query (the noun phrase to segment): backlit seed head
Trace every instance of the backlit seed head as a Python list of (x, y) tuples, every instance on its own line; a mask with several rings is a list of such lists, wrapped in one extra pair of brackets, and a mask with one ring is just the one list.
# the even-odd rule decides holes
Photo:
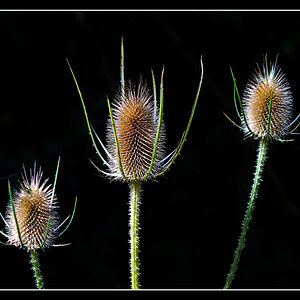
[[(37, 172), (36, 170), (36, 166), (34, 166), (33, 175), (30, 169), (30, 179), (28, 180), (25, 170), (24, 169), (23, 179), (18, 190), (15, 190), (13, 196), (13, 201), (21, 239), (21, 243), (20, 241), (16, 224), (11, 204), (8, 204), (6, 215), (8, 243), (20, 247), (24, 246), (29, 251), (37, 249), (42, 246), (47, 247), (52, 245), (56, 236), (55, 230), (58, 225), (59, 219), (57, 211), (57, 200), (55, 194), (52, 199), (52, 191), (51, 184), (47, 185), (48, 178), (41, 183), (42, 175), (41, 167)], [(49, 218), (50, 218), (49, 228), (48, 226)]]
[[(154, 107), (154, 103), (150, 91), (145, 83), (141, 81), (136, 89), (130, 82), (123, 94), (120, 90), (114, 100), (112, 107), (112, 113), (116, 129), (122, 166), (125, 176), (130, 180), (142, 180), (147, 173), (151, 163), (156, 136), (159, 117), (158, 109)], [(119, 167), (117, 149), (114, 136), (112, 124), (109, 117), (107, 129), (107, 147), (109, 154), (110, 173), (113, 178), (121, 181), (123, 178)], [(165, 153), (165, 136), (164, 125), (163, 122), (157, 147), (156, 155), (150, 177), (154, 177), (161, 169), (161, 161)]]
[[(246, 121), (250, 129), (256, 138), (263, 138), (267, 136), (277, 139), (283, 137), (288, 131), (288, 125), (291, 123), (293, 99), (289, 84), (283, 72), (277, 67), (276, 63), (268, 67), (267, 62), (264, 63), (262, 73), (258, 68), (253, 77), (246, 86), (243, 97), (243, 103)], [(251, 133), (243, 120), (243, 127), (246, 135), (252, 134)], [(271, 111), (269, 125), (268, 124), (271, 94), (272, 96)]]

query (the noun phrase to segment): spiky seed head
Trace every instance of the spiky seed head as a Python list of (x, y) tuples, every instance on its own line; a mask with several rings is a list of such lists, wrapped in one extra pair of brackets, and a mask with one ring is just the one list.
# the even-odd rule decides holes
[[(258, 67), (252, 78), (246, 86), (243, 97), (243, 104), (245, 113), (246, 121), (249, 127), (254, 134), (256, 138), (263, 138), (269, 135), (269, 137), (277, 139), (282, 137), (287, 133), (289, 125), (291, 121), (293, 100), (291, 90), (288, 82), (284, 74), (275, 62), (269, 68), (266, 60), (262, 72)], [(250, 134), (244, 119), (243, 126), (246, 136)], [(268, 125), (269, 113), (271, 96), (272, 94), (271, 112), (268, 133)]]
[[(56, 235), (55, 229), (58, 227), (59, 217), (57, 211), (57, 199), (55, 194), (52, 196), (53, 191), (51, 187), (51, 184), (47, 185), (48, 179), (41, 182), (42, 178), (42, 172), (40, 167), (38, 171), (36, 171), (36, 166), (34, 166), (34, 171), (30, 170), (30, 179), (28, 180), (27, 175), (24, 168), (23, 179), (18, 190), (14, 190), (13, 197), (13, 201), (15, 209), (16, 217), (18, 223), (22, 245), (20, 241), (17, 228), (11, 204), (9, 201), (6, 214), (8, 243), (19, 247), (24, 246), (29, 251), (39, 249), (43, 244), (43, 247), (48, 247), (52, 245)], [(49, 218), (50, 218), (49, 228), (48, 226)]]
[[(155, 109), (153, 100), (147, 85), (140, 80), (137, 90), (130, 82), (125, 91), (120, 90), (117, 94), (112, 105), (112, 113), (116, 129), (122, 166), (125, 176), (130, 180), (142, 180), (147, 173), (151, 163), (156, 136), (159, 118), (157, 109)], [(109, 117), (107, 129), (107, 147), (110, 154), (109, 160), (110, 168), (110, 173), (113, 179), (122, 180), (122, 175), (119, 167), (117, 151), (112, 124)], [(150, 177), (154, 177), (161, 169), (161, 161), (165, 153), (165, 134), (163, 122), (157, 147), (156, 155)]]

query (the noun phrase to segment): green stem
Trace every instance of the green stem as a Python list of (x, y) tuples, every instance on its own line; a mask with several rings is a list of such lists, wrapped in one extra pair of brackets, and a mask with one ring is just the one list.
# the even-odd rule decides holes
[(32, 268), (34, 270), (34, 274), (36, 281), (37, 288), (42, 289), (44, 289), (44, 285), (40, 269), (40, 266), (38, 258), (38, 254), (37, 250), (31, 250), (30, 253)]
[(254, 207), (256, 197), (257, 197), (258, 188), (261, 181), (261, 176), (263, 169), (267, 151), (268, 143), (268, 136), (260, 141), (258, 152), (256, 169), (252, 188), (249, 201), (244, 220), (242, 227), (242, 229), (236, 250), (234, 256), (233, 262), (225, 284), (224, 289), (229, 289), (232, 282), (236, 272), (237, 266), (239, 262), (242, 250), (244, 247), (246, 234)]
[(139, 239), (138, 235), (139, 225), (139, 207), (140, 201), (141, 185), (141, 181), (137, 180), (130, 183), (130, 240), (130, 252), (131, 256), (130, 260), (131, 276), (131, 289), (139, 289)]

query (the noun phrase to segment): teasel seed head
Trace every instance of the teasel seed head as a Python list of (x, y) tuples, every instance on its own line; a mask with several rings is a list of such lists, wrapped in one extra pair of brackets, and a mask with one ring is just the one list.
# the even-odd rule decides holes
[[(158, 110), (155, 106), (147, 84), (140, 80), (139, 84), (136, 89), (130, 82), (124, 90), (120, 89), (116, 96), (112, 105), (112, 115), (114, 120), (119, 149), (120, 157), (124, 174), (129, 181), (139, 180), (143, 180), (149, 169), (152, 160), (153, 148), (155, 143), (159, 119), (159, 114)], [(107, 127), (107, 149), (109, 153), (109, 166), (111, 177), (117, 180), (124, 180), (119, 165), (117, 148), (111, 119), (109, 117)], [(155, 177), (156, 174), (161, 171), (161, 163), (165, 153), (165, 136), (164, 123), (162, 122), (156, 153), (150, 177)]]
[(280, 139), (288, 133), (288, 131), (292, 116), (292, 110), (293, 100), (291, 90), (288, 82), (284, 74), (276, 63), (268, 65), (266, 57), (262, 72), (258, 67), (252, 78), (246, 86), (242, 100), (245, 114), (245, 119), (241, 120), (245, 134), (248, 135), (253, 133), (255, 138), (263, 139), (268, 136), (269, 138)]
[[(123, 37), (121, 40), (121, 58), (120, 69), (121, 87), (114, 100), (112, 105), (107, 97), (107, 101), (110, 117), (108, 120), (106, 137), (107, 143), (106, 148), (96, 133), (89, 120), (84, 100), (74, 73), (68, 61), (67, 62), (76, 86), (83, 108), (90, 136), (94, 147), (98, 156), (106, 167), (108, 167), (108, 171), (104, 171), (91, 161), (98, 171), (108, 179), (124, 181), (131, 183), (139, 181), (153, 180), (159, 176), (163, 175), (171, 166), (179, 155), (186, 140), (193, 118), (199, 97), (203, 79), (203, 70), (202, 55), (200, 60), (201, 66), (201, 77), (195, 97), (194, 102), (186, 128), (177, 146), (172, 152), (165, 156), (165, 128), (163, 120), (163, 114), (164, 98), (163, 93), (164, 89), (163, 85), (164, 67), (162, 68), (159, 91), (159, 102), (157, 98), (156, 82), (153, 70), (151, 68), (153, 89), (153, 99), (146, 84), (141, 81), (136, 89), (131, 83), (125, 86), (124, 67), (124, 56)], [(107, 155), (106, 160), (97, 147), (96, 140), (97, 140)]]
[[(42, 182), (42, 176), (43, 174), (40, 168), (36, 171), (36, 165), (34, 165), (33, 173), (30, 169), (30, 178), (28, 179), (25, 169), (22, 178), (19, 189), (13, 191), (13, 200), (15, 215), (11, 204), (8, 205), (6, 215), (6, 228), (8, 239), (8, 243), (19, 247), (23, 247), (29, 251), (35, 250), (44, 247), (48, 247), (52, 245), (57, 235), (55, 231), (58, 225), (59, 220), (57, 200), (50, 183), (47, 186), (48, 178)], [(15, 217), (17, 221), (16, 224)]]

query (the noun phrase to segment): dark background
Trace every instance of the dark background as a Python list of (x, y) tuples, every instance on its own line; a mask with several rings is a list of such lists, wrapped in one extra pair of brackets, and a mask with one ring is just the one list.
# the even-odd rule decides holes
[[(6, 176), (18, 174), (10, 178), (13, 187), (17, 185), (23, 164), (29, 169), (36, 162), (41, 165), (45, 175), (53, 182), (57, 159), (61, 155), (61, 164), (56, 188), (62, 220), (72, 212), (75, 195), (79, 198), (73, 225), (56, 243), (73, 243), (67, 247), (46, 249), (39, 257), (46, 288), (87, 288), (112, 289), (129, 288), (128, 211), (128, 188), (126, 184), (114, 183), (99, 177), (89, 158), (103, 167), (92, 146), (79, 97), (65, 59), (69, 59), (81, 88), (91, 122), (103, 141), (108, 113), (105, 96), (112, 98), (119, 84), (120, 38), (124, 36), (126, 78), (137, 83), (141, 74), (151, 83), (151, 66), (158, 77), (165, 65), (165, 115), (168, 153), (175, 148), (186, 126), (200, 78), (200, 56), (203, 55), (204, 79), (198, 105), (187, 141), (174, 166), (155, 183), (148, 182), (143, 185), (140, 225), (141, 288), (223, 289), (237, 243), (250, 191), (256, 158), (257, 141), (247, 138), (224, 117), (223, 111), (238, 122), (233, 103), (233, 87), (230, 71), (231, 65), (242, 91), (257, 62), (262, 63), (265, 52), (274, 61), (278, 53), (278, 62), (288, 77), (294, 97), (295, 117), (300, 111), (299, 95), (300, 41), (300, 12), (197, 11), (193, 12), (165, 11), (144, 12), (140, 11), (112, 11), (76, 12), (68, 11), (10, 12), (0, 11), (0, 128), (1, 136), (0, 159), (0, 210), (5, 213), (8, 197)], [(299, 173), (300, 136), (293, 136), (294, 142), (282, 144), (274, 141), (269, 147), (268, 158), (245, 247), (232, 288), (300, 288), (300, 246), (299, 242), (300, 220)], [(1, 263), (0, 288), (36, 288), (27, 252), (19, 249), (1, 246), (0, 251)]]

